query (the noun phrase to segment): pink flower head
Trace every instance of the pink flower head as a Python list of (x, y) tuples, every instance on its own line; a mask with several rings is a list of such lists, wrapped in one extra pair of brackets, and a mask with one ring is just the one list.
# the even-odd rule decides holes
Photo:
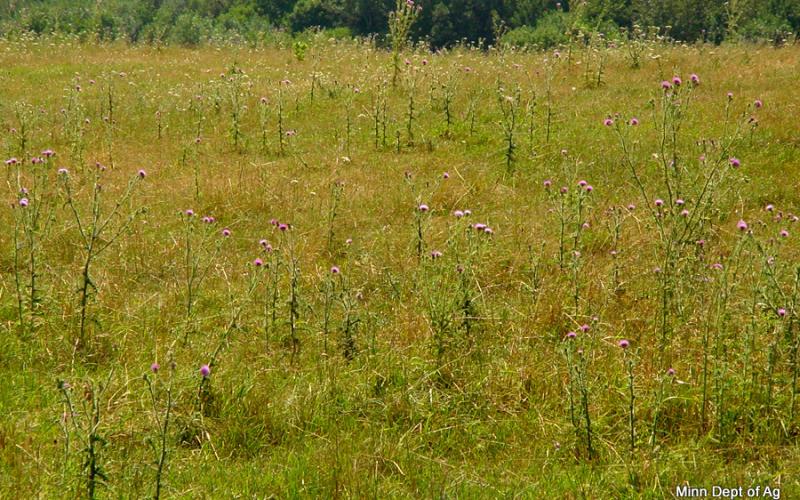
[(350, 245), (353, 243), (353, 239), (352, 238), (348, 238), (345, 242), (345, 244)]
[(668, 81), (665, 80), (661, 82), (661, 85), (662, 89), (667, 90), (671, 88), (672, 86), (672, 84)]
[(257, 267), (259, 267), (263, 266), (263, 261), (261, 258), (257, 258), (253, 261), (253, 265)]
[(457, 218), (461, 218), (464, 216), (464, 212), (460, 210), (456, 210), (454, 213), (454, 216)]
[(732, 92), (727, 92), (726, 96), (728, 100), (732, 100), (734, 95), (733, 94)]
[(763, 103), (760, 99), (756, 99), (754, 102), (754, 104), (755, 108), (759, 109), (763, 107)]
[[(41, 153), (41, 155), (47, 158), (49, 158), (55, 155), (54, 151), (50, 150), (52, 149), (47, 149)], [(761, 106), (756, 106), (759, 107)]]
[(483, 231), (487, 227), (485, 224), (481, 223), (477, 223), (473, 226), (475, 230), (479, 231)]
[(224, 228), (222, 231), (222, 235), (225, 237), (230, 237), (232, 233), (231, 232), (229, 228)]
[(585, 186), (585, 191), (588, 192), (592, 192), (593, 190), (593, 186), (589, 185)]
[(664, 205), (664, 201), (661, 199), (656, 199), (654, 203), (656, 207), (661, 207)]
[(667, 371), (667, 375), (671, 377), (676, 375), (676, 370), (673, 368), (669, 368)]
[(277, 228), (281, 231), (287, 231), (289, 228), (288, 224), (284, 223), (280, 223)]
[(492, 228), (487, 226), (487, 227), (484, 228), (484, 233), (487, 234), (494, 234), (494, 232)]
[(639, 120), (635, 117), (634, 117), (630, 119), (629, 124), (629, 125), (634, 126), (640, 125), (639, 124)]
[(210, 374), (211, 371), (209, 365), (205, 364), (203, 364), (200, 368), (200, 374), (201, 374), (203, 378), (207, 378)]
[(603, 123), (605, 126), (609, 126), (613, 125), (613, 120), (609, 118), (605, 118), (607, 119), (604, 119)]
[(580, 328), (581, 331), (585, 333), (589, 331), (590, 330), (590, 326), (587, 324), (583, 324)]
[(748, 224), (743, 220), (739, 220), (737, 224), (737, 228), (741, 231), (743, 232), (747, 230), (748, 228)]
[(700, 84), (700, 80), (698, 75), (696, 74), (691, 74), (690, 76), (690, 80), (694, 85), (698, 85)]
[(137, 174), (139, 178), (145, 178), (146, 176), (146, 172), (144, 169), (140, 169)]
[(767, 204), (765, 208), (766, 211), (770, 212), (774, 211), (774, 205), (770, 204)]
[(433, 250), (430, 255), (432, 259), (436, 259), (442, 257), (442, 252), (437, 250)]
[(29, 200), (26, 198), (21, 198), (19, 201), (19, 206), (25, 208), (23, 207), (27, 207), (29, 204)]
[(269, 243), (266, 239), (262, 239), (259, 241), (259, 245), (264, 248), (266, 248), (269, 244)]
[(422, 212), (427, 212), (429, 209), (428, 205), (424, 204), (420, 204), (418, 208), (419, 211)]
[(738, 158), (732, 157), (729, 160), (730, 165), (734, 168), (738, 168), (741, 164), (740, 160)]
[(777, 311), (778, 316), (782, 318), (786, 316), (786, 310), (783, 308), (779, 308)]
[(686, 203), (685, 202), (684, 200), (679, 198), (680, 199), (676, 199), (675, 204), (678, 206), (682, 206)]
[(787, 238), (789, 236), (789, 232), (786, 230), (784, 229), (780, 231), (780, 236), (784, 238)]
[(623, 349), (626, 349), (630, 346), (630, 342), (628, 341), (629, 340), (623, 339), (618, 342), (618, 346)]
[(687, 209), (685, 209), (681, 211), (680, 215), (685, 218), (686, 217), (688, 217), (690, 213)]
[(332, 266), (330, 270), (331, 274), (338, 274), (340, 273), (340, 269), (336, 266)]
[(69, 173), (69, 171), (65, 168), (59, 168), (58, 170), (58, 174), (61, 175), (68, 175)]
[(444, 172), (443, 175), (443, 179), (449, 179), (450, 175), (448, 172)]
[(7, 166), (16, 165), (18, 162), (17, 158), (13, 158), (13, 157), (5, 161), (5, 163)]
[(194, 211), (192, 209), (188, 209), (184, 212), (186, 216), (190, 217), (194, 216)]
[(629, 204), (627, 207), (628, 210), (630, 211), (634, 211), (636, 207), (635, 204)]
[(576, 332), (572, 331), (570, 331), (566, 334), (566, 338), (569, 339), (575, 339), (577, 336)]
[(552, 181), (548, 179), (543, 182), (544, 187), (546, 188), (550, 188), (552, 184)]
[(680, 77), (678, 76), (674, 76), (672, 79), (672, 83), (676, 86), (680, 86), (682, 83), (682, 81)]
[(465, 211), (464, 209), (464, 215), (466, 216), (470, 216), (472, 213), (470, 209), (466, 209)]
[(582, 180), (578, 182), (578, 185), (582, 188), (586, 186), (588, 184), (587, 181), (583, 180)]
[(153, 373), (157, 373), (159, 371), (160, 367), (160, 366), (157, 362), (153, 362), (155, 363), (152, 363), (150, 368)]
[(568, 188), (566, 186), (562, 186), (560, 189), (560, 193), (562, 194), (566, 194), (568, 192)]

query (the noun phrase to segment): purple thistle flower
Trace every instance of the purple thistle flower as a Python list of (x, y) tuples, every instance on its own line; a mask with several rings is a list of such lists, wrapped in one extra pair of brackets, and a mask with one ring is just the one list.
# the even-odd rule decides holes
[(728, 91), (726, 95), (728, 100), (732, 100), (733, 98), (733, 93)]
[(340, 269), (336, 266), (332, 266), (330, 270), (331, 274), (338, 274), (340, 273)]
[(264, 248), (266, 248), (269, 244), (269, 243), (266, 239), (262, 239), (259, 241), (259, 245)]
[(623, 339), (618, 342), (618, 346), (623, 349), (626, 349), (630, 346), (630, 342), (628, 341), (629, 340)]
[(690, 80), (694, 85), (698, 85), (700, 84), (700, 80), (698, 75), (695, 74), (691, 74), (690, 76)]
[(481, 223), (477, 223), (473, 226), (475, 230), (479, 231), (483, 231), (487, 227), (485, 224)]
[(583, 180), (580, 180), (578, 183), (578, 185), (582, 188), (588, 185), (587, 181)]
[(639, 120), (635, 117), (634, 117), (630, 119), (629, 124), (629, 125), (634, 126), (640, 125), (639, 124)]
[(7, 160), (6, 159), (5, 163), (7, 166), (16, 165), (18, 162), (17, 158), (11, 158)]
[(560, 189), (560, 193), (562, 194), (566, 194), (568, 192), (568, 188), (566, 186), (562, 186)]
[(635, 204), (629, 204), (627, 207), (628, 210), (630, 211), (634, 211), (636, 207)]
[(444, 172), (443, 175), (443, 179), (449, 179), (450, 175), (448, 172)]
[[(41, 153), (42, 155), (43, 156), (49, 158), (55, 155), (55, 154), (51, 149), (47, 149)], [(761, 101), (756, 101), (759, 102)], [(761, 106), (756, 106), (759, 107)]]
[(588, 185), (585, 187), (585, 191), (589, 193), (591, 193), (593, 190), (593, 186), (589, 185)]
[(437, 250), (433, 250), (430, 255), (431, 255), (431, 258), (434, 259), (442, 257), (442, 252)]
[(661, 88), (665, 90), (667, 90), (671, 88), (672, 86), (672, 84), (668, 81), (665, 80), (661, 82)]
[(743, 220), (739, 220), (738, 224), (737, 222), (737, 228), (740, 229), (738, 230), (743, 232), (746, 231), (748, 228), (748, 224)]
[(771, 204), (767, 204), (765, 208), (766, 211), (771, 212), (774, 210), (774, 206)]
[(288, 224), (284, 223), (280, 223), (277, 228), (281, 231), (287, 231), (289, 228)]
[(782, 318), (786, 316), (786, 310), (783, 308), (779, 308), (777, 311), (778, 316)]
[(254, 266), (259, 267), (263, 266), (263, 262), (261, 258), (256, 258), (253, 262)]
[(588, 324), (584, 324), (580, 326), (580, 330), (585, 333), (589, 331), (590, 330), (590, 326)]
[(680, 215), (683, 217), (688, 217), (690, 213), (687, 209), (685, 209), (681, 211)]
[(154, 374), (158, 372), (160, 368), (160, 366), (157, 362), (153, 362), (155, 363), (152, 363), (150, 368), (152, 372)]
[(660, 207), (663, 206), (664, 202), (662, 199), (656, 199), (655, 202), (654, 201), (656, 207)]
[(603, 123), (605, 126), (609, 126), (613, 125), (613, 120), (609, 118), (605, 118), (607, 119), (604, 119)]
[(454, 210), (454, 216), (457, 218), (461, 218), (464, 216), (464, 212), (460, 210), (456, 210), (455, 212)]
[(669, 368), (667, 371), (667, 375), (671, 377), (676, 375), (676, 370), (673, 368)]
[(185, 213), (186, 216), (190, 217), (194, 216), (194, 211), (191, 209), (186, 209), (184, 213)]
[(552, 184), (552, 181), (548, 179), (543, 182), (544, 187), (546, 188), (550, 188)]
[(734, 168), (738, 168), (739, 167), (741, 163), (739, 159), (734, 157), (731, 157), (729, 160), (730, 165)]
[(229, 228), (224, 228), (222, 231), (222, 235), (225, 237), (229, 237), (231, 236), (231, 232)]
[(28, 206), (29, 204), (29, 200), (26, 198), (21, 198), (19, 201), (19, 206), (23, 207), (23, 208)]
[(427, 212), (429, 209), (428, 205), (424, 204), (420, 204), (417, 209), (421, 212)]
[(494, 234), (494, 232), (492, 228), (487, 226), (488, 227), (484, 228), (484, 233), (487, 234)]
[(464, 215), (466, 216), (470, 216), (472, 213), (472, 211), (468, 209), (464, 210)]
[(211, 371), (209, 365), (205, 364), (204, 364), (200, 367), (199, 371), (203, 378), (207, 378), (210, 374)]
[(577, 336), (576, 332), (572, 331), (570, 331), (566, 334), (566, 338), (569, 339), (575, 339)]
[(789, 234), (788, 230), (784, 229), (780, 231), (780, 236), (784, 238), (786, 238), (790, 235)]
[(677, 206), (681, 206), (685, 204), (685, 201), (682, 199), (677, 199), (675, 202), (675, 203)]
[(754, 102), (754, 104), (755, 108), (760, 109), (762, 106), (763, 108), (763, 103), (760, 99), (756, 99)]
[(672, 79), (672, 83), (676, 86), (680, 86), (682, 83), (681, 77), (675, 76)]
[(353, 239), (352, 238), (348, 238), (345, 242), (346, 245), (351, 245), (353, 243)]

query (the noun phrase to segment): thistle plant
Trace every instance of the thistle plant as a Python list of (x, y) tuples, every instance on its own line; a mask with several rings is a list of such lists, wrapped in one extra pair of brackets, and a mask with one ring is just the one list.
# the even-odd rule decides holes
[(421, 11), (421, 7), (416, 5), (414, 0), (396, 0), (395, 10), (389, 14), (388, 22), (389, 26), (389, 36), (392, 48), (392, 86), (396, 86), (398, 76), (401, 70), (400, 59), (401, 55), (408, 45), (410, 32), (412, 26), (418, 17)]
[(89, 214), (81, 213), (72, 183), (72, 175), (62, 175), (62, 185), (66, 205), (69, 207), (77, 226), (83, 256), (80, 277), (79, 296), (79, 332), (76, 341), (76, 347), (86, 346), (88, 313), (92, 294), (98, 290), (92, 276), (92, 266), (100, 256), (116, 242), (128, 229), (139, 214), (143, 212), (144, 208), (131, 208), (129, 203), (138, 185), (146, 176), (145, 170), (140, 170), (131, 178), (126, 188), (114, 203), (111, 209), (104, 208), (102, 200), (102, 175), (105, 167), (98, 165), (94, 172), (91, 186), (92, 192)]
[(80, 479), (85, 489), (87, 498), (92, 499), (96, 498), (98, 488), (104, 485), (108, 480), (103, 463), (101, 453), (103, 447), (107, 442), (102, 433), (102, 410), (105, 406), (102, 402), (102, 398), (110, 383), (115, 370), (111, 369), (105, 381), (98, 384), (91, 380), (84, 386), (83, 397), (73, 398), (71, 384), (62, 380), (58, 381), (57, 386), (63, 398), (64, 404), (63, 416), (60, 422), (65, 439), (65, 471), (70, 467), (66, 461), (70, 459), (72, 441), (72, 437), (76, 436), (83, 458), (81, 462)]
[(195, 311), (194, 306), (203, 283), (220, 254), (225, 241), (232, 234), (228, 227), (218, 231), (215, 218), (211, 216), (204, 216), (199, 223), (198, 218), (192, 209), (186, 209), (180, 214), (184, 225), (184, 242), (185, 250), (184, 259), (186, 298), (185, 314), (186, 324), (185, 339), (187, 341)]
[(510, 94), (506, 94), (506, 90), (501, 86), (498, 87), (498, 101), (502, 116), (500, 123), (501, 128), (504, 139), (504, 156), (506, 167), (506, 173), (513, 173), (513, 164), (516, 158), (515, 153), (517, 148), (516, 137), (516, 132), (521, 96), (521, 90), (519, 86)]
[[(150, 398), (152, 415), (157, 433), (158, 443), (151, 443), (156, 454), (156, 466), (154, 499), (160, 499), (164, 476), (166, 472), (169, 449), (168, 443), (169, 429), (174, 404), (173, 397), (173, 385), (175, 365), (174, 360), (170, 359), (168, 380), (164, 383), (162, 374), (159, 378), (160, 366), (156, 361), (150, 367), (151, 374), (145, 373), (143, 377), (147, 387)], [(162, 394), (167, 399), (161, 403)]]

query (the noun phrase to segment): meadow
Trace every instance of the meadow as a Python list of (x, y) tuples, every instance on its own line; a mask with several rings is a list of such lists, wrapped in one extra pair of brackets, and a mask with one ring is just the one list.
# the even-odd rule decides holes
[(679, 486), (771, 487), (785, 499), (800, 495), (799, 296), (800, 46), (683, 45), (643, 40), (613, 44), (596, 37), (549, 52), (459, 48), (437, 53), (410, 47), (394, 55), (371, 44), (315, 37), (294, 46), (178, 48), (79, 43), (69, 39), (25, 38), (0, 42), (0, 144), (4, 162), (0, 249), (0, 497), (33, 498), (363, 498), (672, 498)]

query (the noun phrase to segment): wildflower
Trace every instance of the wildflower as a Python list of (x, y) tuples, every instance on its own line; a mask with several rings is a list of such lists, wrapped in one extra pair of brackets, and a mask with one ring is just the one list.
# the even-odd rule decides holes
[(681, 211), (680, 215), (683, 217), (688, 217), (690, 213), (687, 209), (685, 209)]
[(760, 99), (756, 99), (754, 102), (754, 104), (755, 108), (760, 109), (762, 106), (763, 108), (763, 103)]
[(203, 378), (207, 378), (210, 374), (211, 371), (209, 365), (205, 364), (201, 366), (199, 371)]
[(626, 349), (630, 346), (630, 342), (628, 341), (629, 340), (623, 339), (618, 342), (618, 346), (623, 349)]
[(656, 207), (660, 207), (663, 206), (664, 203), (662, 199), (656, 199), (655, 201), (655, 205)]
[(766, 211), (771, 212), (774, 210), (774, 206), (772, 204), (768, 204), (765, 208)]
[[(43, 156), (49, 158), (55, 155), (55, 154), (51, 149), (47, 149), (40, 154)], [(758, 107), (760, 107), (759, 105)]]
[(710, 267), (715, 270), (721, 270), (724, 268), (722, 264), (718, 262), (715, 263), (710, 266)]
[(568, 188), (566, 186), (562, 186), (560, 189), (560, 193), (562, 194), (566, 194), (568, 192)]
[(338, 274), (340, 273), (340, 269), (336, 266), (332, 266), (330, 270), (331, 274)]
[(571, 339), (575, 339), (577, 336), (576, 332), (572, 331), (571, 331), (566, 334), (566, 338)]
[(277, 228), (281, 231), (287, 231), (289, 228), (288, 224), (284, 223), (280, 223)]
[(263, 262), (261, 258), (256, 258), (253, 262), (254, 266), (259, 267), (263, 266)]
[(669, 368), (667, 371), (667, 375), (671, 377), (676, 375), (676, 370), (673, 368)]
[(345, 241), (346, 245), (351, 245), (353, 243), (353, 239), (351, 238), (349, 238)]
[(157, 362), (153, 362), (155, 363), (152, 363), (150, 368), (151, 370), (154, 374), (158, 372), (160, 368), (160, 366)]
[(727, 94), (727, 98), (729, 101), (733, 99), (733, 94), (732, 92), (728, 92)]
[(454, 210), (454, 216), (457, 218), (461, 218), (464, 216), (464, 212), (460, 210), (456, 210), (455, 212)]
[(699, 85), (700, 84), (700, 80), (697, 74), (691, 74), (690, 77), (691, 82), (695, 85)]
[(194, 211), (192, 209), (188, 209), (184, 212), (186, 216), (190, 217), (194, 216)]
[(777, 311), (778, 316), (782, 318), (786, 316), (786, 310), (783, 308), (779, 308)]
[(145, 178), (146, 174), (146, 171), (142, 169), (140, 169), (137, 175), (141, 178)]
[(231, 236), (231, 232), (230, 229), (226, 228), (224, 228), (221, 233), (225, 237), (229, 237)]
[(583, 324), (580, 328), (581, 331), (585, 333), (589, 331), (590, 330), (590, 326), (587, 324)]
[(463, 211), (465, 216), (470, 216), (472, 214), (471, 210), (467, 209)]
[(543, 184), (546, 189), (551, 187), (552, 183), (552, 181), (548, 179), (543, 182)]
[(672, 79), (672, 83), (676, 86), (680, 86), (682, 83), (681, 77), (675, 76)]
[(686, 203), (685, 202), (684, 200), (679, 198), (679, 199), (676, 200), (675, 203), (677, 206), (682, 206)]
[(607, 119), (604, 119), (603, 124), (606, 126), (610, 126), (613, 124), (613, 120), (609, 118), (605, 118)]
[(442, 257), (442, 252), (437, 250), (433, 250), (430, 255), (431, 255), (431, 258), (434, 259)]
[(69, 171), (65, 168), (61, 168), (59, 169), (58, 170), (58, 174), (61, 175), (68, 175)]
[(444, 172), (443, 175), (443, 179), (449, 179), (450, 175), (448, 172)]
[(780, 236), (784, 238), (787, 238), (789, 236), (789, 232), (786, 230), (784, 229), (780, 231)]
[(629, 125), (633, 126), (637, 126), (639, 124), (639, 120), (635, 117), (634, 117), (630, 119), (629, 124)]
[(478, 231), (483, 231), (487, 227), (485, 224), (481, 223), (477, 223), (472, 227)]
[(264, 248), (266, 248), (268, 245), (269, 247), (269, 242), (265, 239), (261, 239), (258, 244)]
[(418, 208), (419, 211), (422, 212), (427, 212), (429, 209), (428, 205), (424, 204), (420, 204)]
[(738, 168), (739, 167), (741, 163), (739, 159), (734, 157), (731, 157), (729, 160), (730, 165), (734, 168)]
[(662, 89), (667, 90), (671, 88), (672, 86), (672, 84), (668, 81), (665, 80), (661, 82), (661, 85)]
[(636, 207), (635, 208), (635, 204), (629, 204), (627, 208), (630, 211), (634, 211)]
[(593, 191), (593, 186), (589, 185), (588, 184), (585, 188), (585, 191), (590, 193), (591, 192)]
[(748, 228), (748, 224), (743, 220), (739, 220), (739, 221), (737, 224), (737, 228), (741, 231), (743, 232), (747, 230)]
[(494, 232), (492, 228), (487, 226), (488, 227), (484, 228), (484, 233), (487, 234), (494, 234)]
[(26, 198), (21, 198), (19, 201), (19, 206), (23, 207), (23, 208), (28, 206), (29, 204), (29, 200)]
[(584, 222), (582, 225), (582, 229), (587, 230), (590, 228), (590, 224), (588, 222)]
[(582, 180), (578, 182), (578, 185), (582, 188), (586, 186), (588, 184), (587, 181), (583, 180)]
[(5, 161), (5, 163), (7, 166), (16, 165), (18, 162), (17, 158), (13, 158), (13, 157)]

